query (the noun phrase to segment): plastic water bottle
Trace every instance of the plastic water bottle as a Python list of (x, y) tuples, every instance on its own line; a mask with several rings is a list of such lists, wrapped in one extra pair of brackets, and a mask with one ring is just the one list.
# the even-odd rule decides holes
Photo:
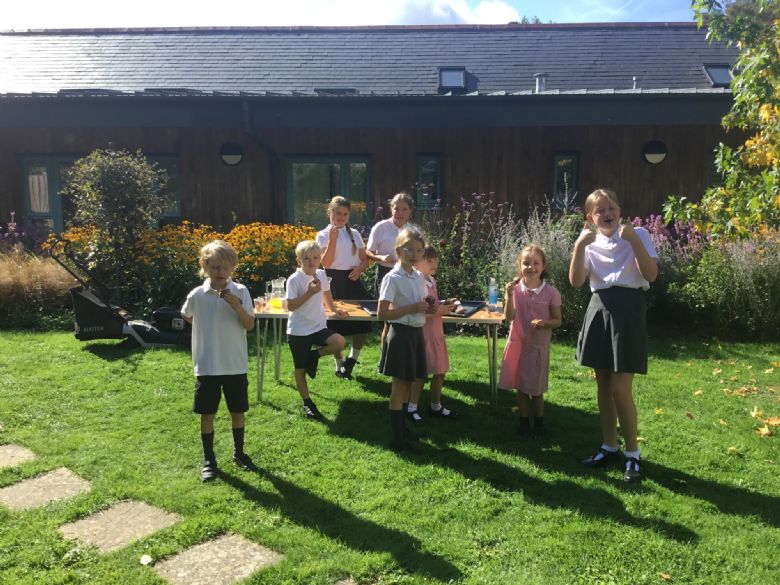
[(493, 312), (497, 309), (498, 297), (498, 288), (497, 283), (495, 278), (491, 277), (489, 281), (488, 292), (488, 305), (489, 311)]

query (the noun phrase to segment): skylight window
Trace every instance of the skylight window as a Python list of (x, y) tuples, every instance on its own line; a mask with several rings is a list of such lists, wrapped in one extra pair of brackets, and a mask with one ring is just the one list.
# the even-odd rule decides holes
[(439, 70), (439, 87), (444, 90), (461, 89), (465, 89), (466, 85), (466, 79), (465, 68), (461, 67), (441, 67)]
[(731, 68), (727, 65), (717, 64), (719, 65), (704, 65), (704, 69), (713, 87), (727, 87), (730, 85), (732, 78)]

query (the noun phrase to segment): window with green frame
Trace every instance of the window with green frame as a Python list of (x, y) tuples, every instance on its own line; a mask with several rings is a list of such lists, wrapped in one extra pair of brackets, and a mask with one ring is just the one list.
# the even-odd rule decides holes
[(417, 154), (416, 208), (423, 211), (440, 208), (442, 203), (441, 182), (441, 155), (437, 154)]
[[(62, 198), (58, 194), (66, 179), (66, 173), (77, 157), (54, 156), (44, 155), (45, 156), (27, 157), (22, 160), (23, 177), (24, 217), (29, 221), (43, 224), (56, 233), (61, 233), (73, 214), (72, 210), (67, 199)], [(147, 159), (157, 164), (168, 173), (168, 191), (173, 194), (173, 204), (160, 219), (161, 223), (181, 218), (179, 177), (177, 156), (173, 155), (150, 155)]]
[(326, 208), (329, 200), (336, 195), (342, 195), (351, 202), (350, 224), (367, 225), (371, 222), (370, 195), (370, 161), (368, 157), (354, 156), (331, 157), (327, 156), (302, 156), (286, 158), (287, 185), (288, 222), (320, 227), (327, 224)]
[(578, 172), (579, 154), (574, 152), (559, 152), (554, 155), (553, 162), (553, 176), (554, 180), (552, 204), (553, 209), (561, 211), (571, 212), (578, 205), (576, 200), (578, 195)]

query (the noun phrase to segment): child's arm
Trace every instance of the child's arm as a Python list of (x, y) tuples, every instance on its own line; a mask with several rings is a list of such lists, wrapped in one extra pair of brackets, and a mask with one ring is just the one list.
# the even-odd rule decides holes
[(299, 297), (292, 299), (287, 299), (288, 310), (292, 312), (297, 310), (301, 307), (313, 296), (321, 291), (321, 281), (315, 277), (308, 285), (306, 291)]
[(247, 330), (252, 330), (255, 325), (254, 315), (248, 313), (243, 307), (239, 298), (228, 290), (225, 290), (222, 298), (228, 303), (238, 316), (243, 327)]
[(505, 285), (504, 317), (505, 321), (513, 321), (515, 314), (515, 308), (513, 302), (513, 292), (519, 281), (517, 277)]
[(560, 306), (550, 306), (550, 312), (551, 318), (546, 320), (538, 319), (531, 320), (531, 325), (536, 329), (553, 329), (559, 327), (562, 322)]
[(329, 237), (327, 245), (323, 247), (323, 252), (321, 260), (321, 265), (326, 268), (329, 268), (333, 263), (335, 259), (337, 241), (339, 234), (339, 230), (344, 229), (343, 227), (338, 227), (332, 226), (328, 235)]
[[(334, 302), (331, 292), (329, 291), (323, 291), (323, 303), (327, 309), (339, 317), (343, 318), (349, 315), (347, 312), (337, 307)], [(289, 307), (289, 301), (288, 304)]]
[(578, 288), (584, 283), (588, 275), (585, 265), (585, 247), (595, 240), (596, 232), (587, 224), (575, 242), (569, 269), (569, 282), (573, 287)]
[(620, 231), (621, 238), (629, 242), (634, 253), (637, 267), (643, 278), (649, 282), (654, 282), (658, 274), (658, 266), (656, 260), (650, 256), (641, 239), (630, 223), (626, 223), (621, 226)]
[(380, 300), (378, 306), (377, 313), (377, 317), (379, 320), (386, 321), (397, 319), (410, 314), (427, 312), (429, 305), (425, 300), (402, 307), (390, 309), (391, 300)]
[(366, 269), (368, 265), (367, 253), (365, 248), (358, 248), (358, 254), (360, 262), (358, 266), (354, 267), (349, 274), (348, 277), (350, 280), (355, 281), (359, 279), (361, 275)]

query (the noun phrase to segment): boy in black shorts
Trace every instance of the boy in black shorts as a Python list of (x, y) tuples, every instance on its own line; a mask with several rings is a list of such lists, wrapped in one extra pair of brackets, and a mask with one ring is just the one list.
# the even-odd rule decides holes
[(345, 345), (344, 337), (326, 327), (326, 316), (323, 303), (339, 317), (346, 317), (346, 312), (336, 308), (330, 292), (329, 280), (324, 270), (319, 269), (322, 255), (322, 250), (315, 240), (305, 240), (296, 245), (296, 258), (299, 268), (287, 279), (286, 290), (287, 307), (289, 312), (287, 329), (288, 341), (294, 361), (296, 386), (303, 400), (303, 413), (308, 418), (322, 421), (323, 417), (310, 397), (306, 377), (306, 373), (313, 379), (316, 375), (319, 358), (324, 355), (334, 355), (339, 358)]
[(249, 456), (244, 453), (245, 413), (248, 409), (247, 377), (248, 359), (246, 332), (255, 326), (251, 296), (246, 287), (231, 280), (237, 261), (236, 251), (223, 240), (214, 240), (202, 248), (199, 261), (201, 276), (208, 276), (203, 284), (190, 292), (181, 310), (182, 317), (192, 324), (192, 359), (196, 378), (193, 411), (201, 415), (200, 427), (204, 456), (204, 462), (200, 475), (201, 482), (214, 480), (217, 474), (217, 463), (213, 448), (214, 442), (214, 419), (223, 392), (231, 418), (234, 443), (233, 461), (240, 468), (250, 471), (257, 469)]

